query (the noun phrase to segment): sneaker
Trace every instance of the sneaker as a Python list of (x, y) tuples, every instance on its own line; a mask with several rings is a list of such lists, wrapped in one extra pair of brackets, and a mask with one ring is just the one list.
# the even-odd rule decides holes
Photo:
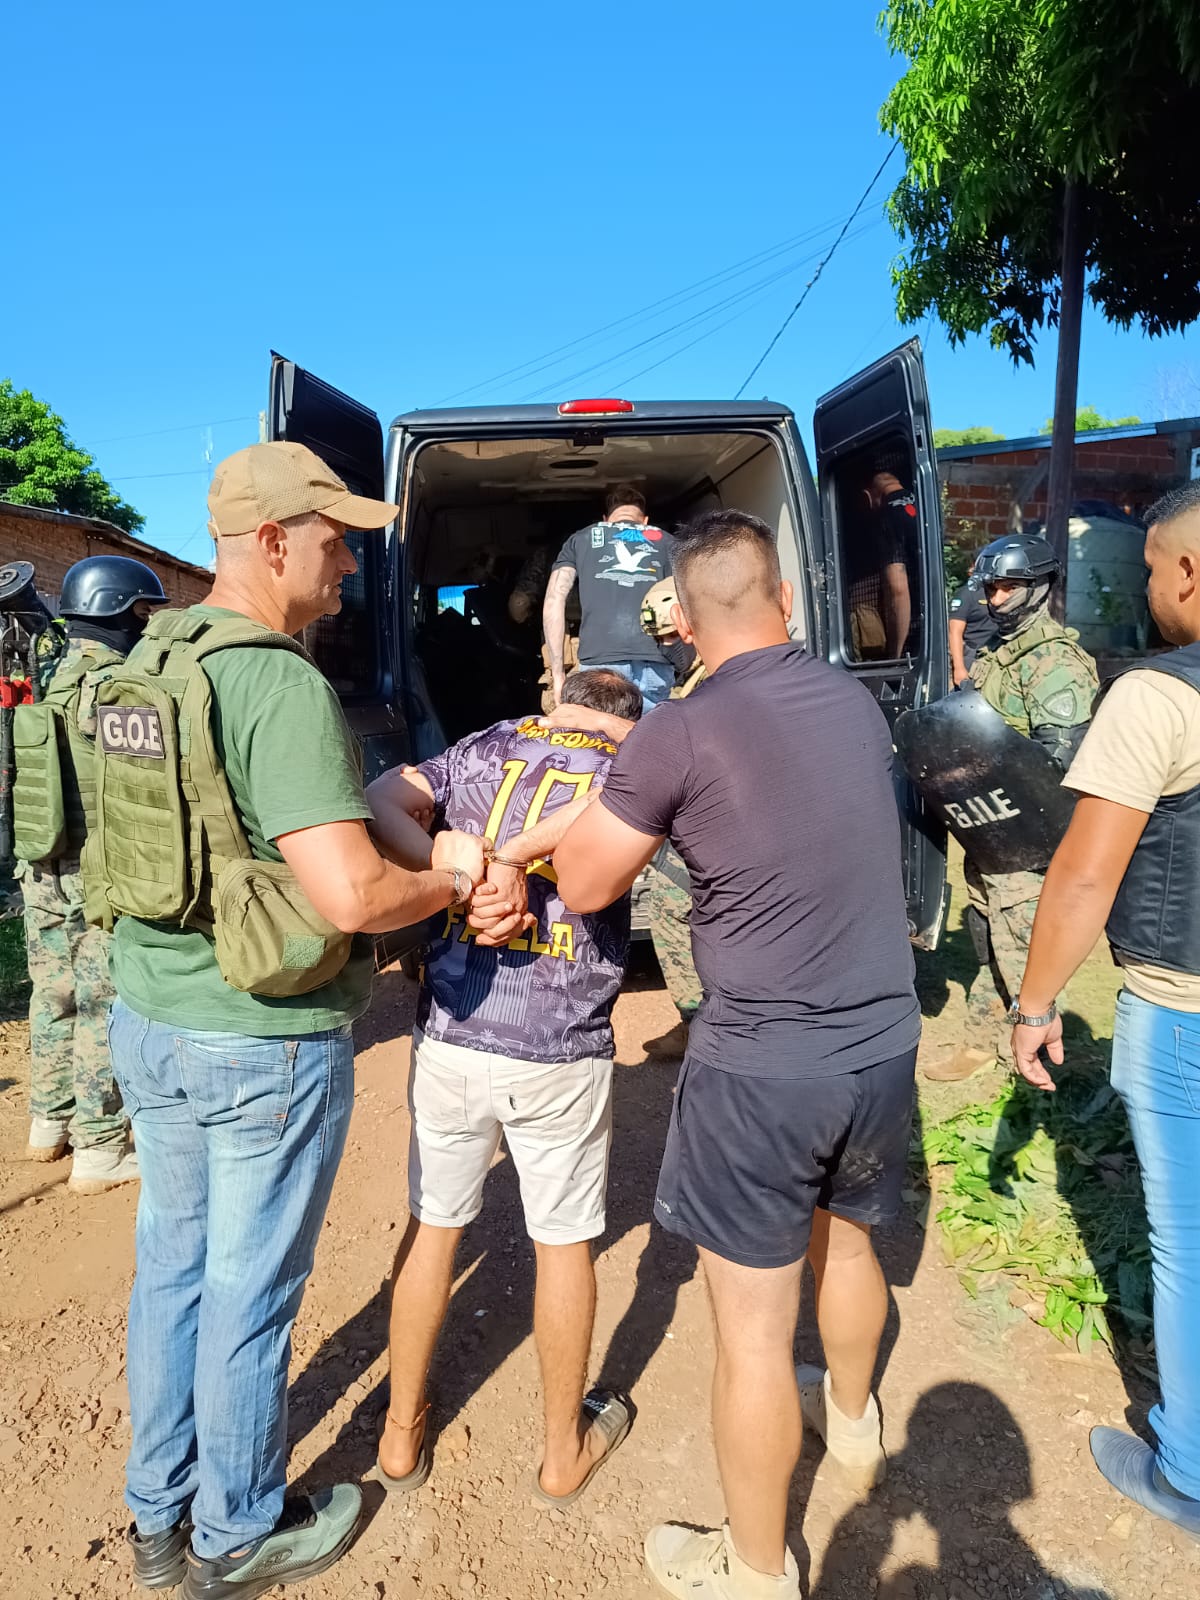
[(180, 1600), (254, 1600), (276, 1586), (319, 1575), (335, 1564), (351, 1544), (361, 1516), (362, 1496), (357, 1485), (342, 1483), (308, 1496), (288, 1496), (276, 1528), (238, 1553), (205, 1560), (190, 1552)]
[(648, 1060), (681, 1060), (686, 1051), (688, 1039), (688, 1023), (681, 1019), (666, 1033), (648, 1041), (643, 1047)]
[(858, 1420), (847, 1418), (838, 1408), (831, 1398), (829, 1373), (818, 1367), (801, 1365), (795, 1370), (804, 1422), (822, 1438), (829, 1453), (858, 1491), (866, 1494), (884, 1480), (887, 1464), (881, 1436), (881, 1420), (877, 1400), (872, 1394), (864, 1415)]
[(1090, 1448), (1097, 1467), (1110, 1484), (1126, 1497), (1200, 1541), (1200, 1501), (1184, 1495), (1173, 1487), (1157, 1465), (1156, 1453), (1143, 1440), (1123, 1431), (1107, 1427), (1096, 1427), (1090, 1433)]
[(141, 1180), (137, 1155), (132, 1147), (124, 1144), (111, 1144), (75, 1150), (67, 1188), (73, 1193), (87, 1195), (100, 1193), (121, 1184)]
[(190, 1517), (185, 1515), (174, 1527), (152, 1535), (141, 1535), (135, 1522), (127, 1532), (127, 1541), (133, 1553), (133, 1580), (138, 1587), (152, 1590), (172, 1589), (182, 1582), (187, 1569), (187, 1554), (192, 1528)]
[(655, 1525), (645, 1538), (645, 1571), (660, 1591), (676, 1600), (799, 1600), (800, 1592), (798, 1566), (790, 1550), (786, 1551), (784, 1575), (763, 1574), (742, 1561), (733, 1546), (727, 1524), (721, 1529), (698, 1532), (675, 1523)]
[(26, 1160), (47, 1163), (57, 1161), (65, 1154), (69, 1141), (68, 1120), (35, 1116), (31, 1118), (29, 1138), (26, 1151)]

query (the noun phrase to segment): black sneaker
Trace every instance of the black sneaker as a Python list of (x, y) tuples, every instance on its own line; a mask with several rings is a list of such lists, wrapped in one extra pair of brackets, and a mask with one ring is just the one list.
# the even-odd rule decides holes
[(356, 1485), (343, 1483), (307, 1496), (288, 1496), (276, 1528), (237, 1554), (203, 1560), (189, 1550), (181, 1600), (253, 1600), (279, 1585), (316, 1576), (331, 1567), (346, 1551), (354, 1537), (361, 1514), (361, 1492)]
[(182, 1582), (187, 1568), (187, 1555), (192, 1527), (190, 1516), (186, 1514), (183, 1519), (173, 1527), (162, 1532), (146, 1536), (140, 1535), (135, 1522), (127, 1532), (127, 1541), (133, 1553), (133, 1581), (139, 1587), (156, 1590), (174, 1588)]

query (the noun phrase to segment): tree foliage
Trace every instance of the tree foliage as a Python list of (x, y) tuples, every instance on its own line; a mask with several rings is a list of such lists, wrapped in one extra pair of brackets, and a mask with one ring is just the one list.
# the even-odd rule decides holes
[(113, 490), (95, 466), (91, 455), (75, 446), (67, 434), (64, 421), (28, 390), (16, 391), (10, 379), (0, 380), (0, 501), (59, 510), (106, 520), (128, 532), (139, 531), (145, 519)]
[(934, 444), (936, 449), (946, 449), (960, 446), (1003, 441), (1007, 437), (987, 426), (971, 426), (963, 429), (952, 429), (946, 428), (934, 430)]
[(1200, 120), (1200, 6), (1188, 0), (945, 0), (890, 0), (880, 20), (892, 50), (910, 63), (881, 110), (881, 123), (903, 144), (907, 170), (888, 201), (888, 214), (905, 246), (892, 271), (901, 321), (913, 322), (935, 312), (955, 342), (984, 331), (1017, 361), (1031, 361), (1038, 329), (1057, 320), (1062, 197), (1068, 179), (1084, 183), (1088, 293), (1109, 320), (1156, 334), (1184, 326), (1200, 315), (1200, 168), (1190, 144)]
[[(1143, 420), (1135, 414), (1117, 418), (1107, 418), (1101, 415), (1094, 406), (1086, 406), (1077, 409), (1075, 423), (1076, 433), (1137, 425)], [(1053, 431), (1053, 418), (1048, 418), (1040, 431), (1044, 435), (1051, 435)]]

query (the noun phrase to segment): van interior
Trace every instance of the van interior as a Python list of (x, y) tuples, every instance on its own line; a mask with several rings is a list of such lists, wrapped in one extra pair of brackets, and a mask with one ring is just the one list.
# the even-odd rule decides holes
[[(714, 507), (738, 507), (778, 528), (782, 569), (803, 596), (796, 518), (778, 435), (767, 432), (690, 432), (604, 436), (592, 430), (575, 438), (468, 439), (428, 443), (416, 451), (407, 483), (403, 564), (415, 654), (432, 708), (448, 742), (495, 720), (540, 709), (543, 686), (541, 603), (549, 571), (563, 543), (576, 530), (603, 518), (606, 492), (614, 485), (631, 482), (643, 491), (650, 521), (672, 532), (694, 515)], [(568, 634), (578, 629), (578, 601), (573, 595), (567, 612)], [(805, 638), (807, 622), (800, 604), (793, 627), (797, 637)]]

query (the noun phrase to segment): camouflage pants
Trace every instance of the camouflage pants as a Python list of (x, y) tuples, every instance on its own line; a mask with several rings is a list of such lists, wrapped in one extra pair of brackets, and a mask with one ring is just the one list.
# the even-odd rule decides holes
[(702, 988), (692, 960), (690, 925), (691, 899), (690, 894), (653, 866), (649, 870), (648, 909), (653, 945), (668, 992), (684, 1020), (690, 1020), (702, 1000)]
[(991, 961), (982, 963), (967, 992), (968, 1016), (971, 1025), (986, 1027), (995, 1023), (991, 1004), (997, 995), (1005, 1007), (1018, 995), (1027, 960), (1033, 923), (1045, 874), (1030, 871), (1004, 874), (984, 874), (968, 859), (965, 864), (965, 876), (970, 904), (986, 921)]
[(28, 964), (32, 987), (30, 1010), (31, 1058), (31, 1116), (68, 1121), (72, 1146), (78, 1149), (124, 1140), (127, 1125), (112, 1068), (107, 1039), (107, 1017), (113, 993), (109, 975), (109, 935), (85, 923), (83, 882), (76, 862), (27, 863), (18, 868), (23, 895)]

